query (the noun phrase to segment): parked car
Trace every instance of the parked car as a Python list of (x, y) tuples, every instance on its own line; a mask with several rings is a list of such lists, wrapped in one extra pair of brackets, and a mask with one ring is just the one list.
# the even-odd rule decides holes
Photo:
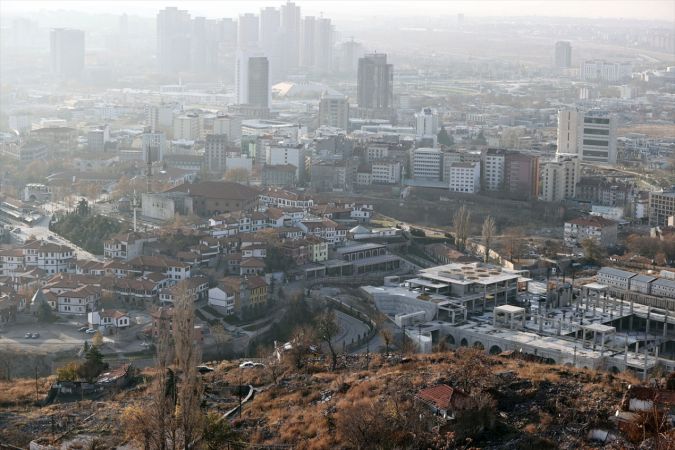
[(85, 333), (88, 334), (95, 334), (97, 330), (92, 328), (87, 328), (89, 329), (86, 329)]
[(28, 339), (32, 338), (32, 333), (30, 332), (26, 332), (24, 338)]
[(214, 369), (205, 365), (201, 365), (197, 366), (197, 369), (200, 374), (204, 374), (215, 371), (214, 370)]
[(244, 361), (246, 362), (242, 362), (239, 366), (241, 368), (247, 368), (264, 367), (264, 364), (250, 361)]
[(31, 338), (35, 339), (40, 338), (40, 333), (38, 332), (34, 333), (33, 332)]

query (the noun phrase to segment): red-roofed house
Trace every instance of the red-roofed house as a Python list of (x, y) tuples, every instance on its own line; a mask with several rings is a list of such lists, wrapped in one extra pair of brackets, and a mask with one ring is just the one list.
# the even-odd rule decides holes
[(452, 419), (456, 411), (460, 410), (465, 407), (469, 398), (465, 393), (457, 389), (451, 387), (445, 384), (440, 384), (420, 390), (415, 398), (425, 404), (436, 414), (440, 415), (445, 418)]

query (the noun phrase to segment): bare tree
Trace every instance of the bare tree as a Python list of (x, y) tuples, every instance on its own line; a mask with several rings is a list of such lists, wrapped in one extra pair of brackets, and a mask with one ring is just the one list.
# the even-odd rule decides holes
[(225, 173), (223, 179), (227, 181), (243, 184), (248, 184), (250, 180), (250, 173), (247, 169), (243, 168), (234, 168), (232, 169), (228, 169)]
[(380, 314), (377, 319), (377, 328), (379, 329), (379, 333), (385, 344), (385, 355), (388, 355), (390, 346), (394, 338), (394, 336), (390, 328), (386, 327), (386, 318), (384, 314)]
[(329, 309), (320, 314), (317, 321), (316, 328), (318, 338), (326, 343), (331, 354), (332, 361), (331, 366), (331, 370), (335, 371), (337, 364), (337, 354), (332, 341), (338, 333), (340, 328), (335, 313), (332, 309)]
[(169, 368), (173, 357), (169, 329), (169, 314), (162, 313), (159, 317), (155, 339), (156, 355), (155, 365), (156, 369), (156, 375), (149, 389), (150, 395), (146, 404), (126, 407), (122, 417), (126, 435), (142, 445), (145, 450), (170, 450), (175, 448), (175, 422), (174, 418), (175, 398), (175, 389), (173, 373)]
[(177, 411), (177, 419), (181, 434), (180, 439), (182, 443), (181, 447), (187, 450), (192, 442), (198, 437), (198, 432), (201, 428), (203, 416), (200, 409), (202, 387), (197, 367), (201, 360), (200, 346), (196, 345), (194, 298), (188, 288), (187, 282), (183, 281), (178, 285), (177, 290), (173, 316), (174, 337), (176, 353), (176, 366), (182, 378), (178, 388), (177, 395), (178, 406)]
[(490, 252), (494, 237), (496, 234), (496, 226), (494, 218), (492, 216), (488, 215), (484, 221), (482, 227), (482, 233), (483, 241), (485, 248), (485, 252), (484, 261), (487, 262), (489, 261)]
[(291, 348), (289, 352), (291, 363), (296, 370), (299, 370), (303, 368), (305, 364), (307, 355), (310, 350), (310, 346), (314, 337), (314, 330), (308, 326), (299, 326), (293, 331), (291, 343)]
[(466, 241), (468, 237), (469, 232), (470, 220), (471, 213), (463, 204), (455, 213), (453, 217), (453, 225), (456, 236), (456, 242), (457, 246), (460, 250), (464, 250), (466, 245)]

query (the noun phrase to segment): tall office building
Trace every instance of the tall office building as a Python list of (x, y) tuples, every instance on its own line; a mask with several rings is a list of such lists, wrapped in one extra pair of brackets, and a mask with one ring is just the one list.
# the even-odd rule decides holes
[(157, 59), (160, 72), (170, 74), (175, 74), (190, 67), (191, 57), (191, 45), (190, 38), (192, 30), (192, 25), (191, 18), (188, 12), (184, 10), (180, 10), (175, 7), (168, 7), (158, 12), (157, 18)]
[(360, 58), (358, 63), (357, 84), (357, 100), (359, 108), (385, 109), (393, 107), (393, 64), (387, 64), (387, 54), (366, 54), (364, 57)]
[(281, 72), (282, 64), (281, 15), (279, 8), (270, 7), (266, 7), (260, 10), (260, 26), (259, 35), (260, 47), (264, 54), (268, 58), (270, 69), (270, 79), (272, 83), (279, 81), (283, 77)]
[(249, 50), (259, 48), (259, 20), (258, 16), (252, 13), (248, 13), (239, 15), (237, 45), (239, 50)]
[(252, 53), (239, 50), (237, 56), (235, 77), (236, 91), (236, 98), (237, 104), (242, 104), (265, 108), (269, 107), (270, 99), (269, 72), (269, 63), (267, 57)]
[(281, 29), (284, 55), (283, 56), (284, 69), (287, 71), (296, 69), (299, 65), (300, 61), (299, 57), (300, 51), (300, 38), (301, 18), (300, 7), (289, 1), (284, 5), (281, 6)]
[(62, 28), (52, 29), (50, 36), (50, 46), (51, 68), (53, 73), (62, 78), (76, 78), (80, 76), (84, 67), (85, 43), (84, 31), (80, 30)]
[(332, 70), (333, 56), (333, 27), (330, 19), (326, 18), (320, 18), (316, 21), (314, 34), (315, 44), (314, 68), (320, 73), (327, 73)]
[(345, 74), (352, 74), (356, 73), (359, 59), (364, 56), (364, 50), (361, 44), (351, 39), (351, 40), (344, 42), (339, 46), (337, 59), (338, 63), (339, 71)]
[(581, 136), (581, 152), (580, 156), (583, 161), (598, 162), (612, 164), (616, 164), (617, 160), (617, 129), (616, 116), (600, 111), (591, 111), (584, 114), (580, 132)]
[(421, 112), (415, 113), (416, 129), (416, 137), (419, 139), (431, 139), (435, 145), (437, 137), (439, 131), (438, 124), (438, 114), (430, 108), (424, 108)]
[(559, 41), (555, 43), (555, 48), (554, 63), (556, 68), (562, 69), (566, 69), (571, 67), (571, 56), (572, 50), (571, 43), (567, 41)]
[(301, 61), (301, 65), (306, 68), (310, 68), (314, 66), (316, 53), (316, 28), (317, 22), (315, 16), (306, 16), (302, 21), (302, 29), (301, 50), (300, 55)]
[(582, 161), (612, 164), (617, 162), (617, 128), (616, 117), (605, 112), (599, 111), (591, 111), (585, 112), (574, 109), (560, 110), (558, 116), (557, 154), (577, 154)]
[(224, 42), (222, 35), (222, 22), (212, 19), (207, 19), (203, 17), (195, 17), (192, 22), (192, 29), (190, 38), (191, 48), (190, 53), (192, 71), (204, 74), (215, 74), (219, 73), (219, 65), (222, 59), (220, 54), (221, 50), (221, 46)]
[(319, 126), (329, 126), (339, 128), (344, 130), (348, 130), (349, 114), (349, 105), (347, 97), (340, 95), (329, 95), (324, 93), (321, 98), (319, 108)]

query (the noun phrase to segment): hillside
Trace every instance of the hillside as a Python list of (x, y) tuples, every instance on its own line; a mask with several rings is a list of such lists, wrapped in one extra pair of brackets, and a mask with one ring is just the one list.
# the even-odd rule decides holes
[[(609, 444), (588, 441), (590, 430), (616, 430), (610, 419), (618, 409), (628, 385), (638, 383), (633, 377), (558, 366), (488, 355), (472, 349), (462, 349), (458, 351), (407, 357), (360, 356), (341, 361), (337, 372), (327, 371), (328, 362), (319, 357), (308, 361), (302, 369), (270, 365), (260, 368), (239, 369), (238, 362), (228, 361), (214, 366), (215, 371), (205, 375), (205, 408), (219, 414), (239, 404), (238, 392), (228, 391), (228, 386), (251, 384), (257, 387), (255, 398), (244, 405), (241, 417), (235, 417), (219, 445), (245, 443), (298, 449), (417, 448), (567, 449), (590, 448), (656, 448), (649, 426), (638, 432), (614, 433), (617, 440)], [(23, 447), (33, 438), (57, 436), (60, 443), (79, 435), (96, 436), (108, 447), (129, 443), (129, 448), (142, 448), (130, 440), (134, 431), (130, 413), (151, 403), (151, 392), (146, 381), (153, 377), (152, 370), (142, 373), (136, 386), (97, 401), (84, 401), (37, 408), (31, 406), (35, 396), (35, 379), (0, 383), (0, 442)], [(453, 420), (447, 422), (432, 414), (426, 405), (414, 399), (419, 390), (440, 384), (452, 386), (464, 399)], [(661, 429), (659, 448), (675, 448), (675, 436), (672, 430)], [(38, 380), (38, 387), (43, 393), (50, 380)]]

